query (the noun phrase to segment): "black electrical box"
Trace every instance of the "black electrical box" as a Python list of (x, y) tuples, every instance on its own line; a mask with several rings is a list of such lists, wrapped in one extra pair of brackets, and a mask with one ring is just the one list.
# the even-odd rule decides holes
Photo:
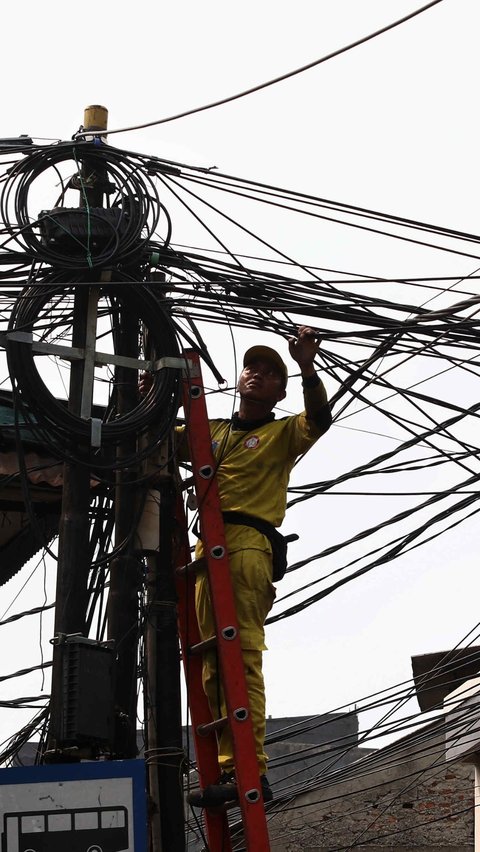
[(114, 725), (113, 671), (114, 663), (114, 649), (105, 643), (99, 643), (80, 636), (68, 636), (62, 644), (62, 690), (63, 694), (60, 739), (59, 745), (63, 747), (80, 746), (90, 744), (108, 748), (113, 746)]
[(111, 244), (115, 245), (127, 229), (129, 221), (126, 212), (119, 207), (105, 208), (62, 208), (58, 207), (51, 210), (42, 210), (39, 215), (38, 222), (43, 244), (53, 249), (80, 255), (85, 252), (85, 247), (89, 246), (97, 251)]

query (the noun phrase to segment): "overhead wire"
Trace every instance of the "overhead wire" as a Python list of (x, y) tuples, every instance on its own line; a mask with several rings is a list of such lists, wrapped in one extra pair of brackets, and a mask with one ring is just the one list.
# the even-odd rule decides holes
[[(111, 135), (117, 133), (130, 131), (163, 124), (205, 111), (242, 98), (283, 81), (306, 71), (355, 48), (381, 35), (421, 14), (442, 1), (443, 0), (432, 0), (432, 1), (397, 20), (355, 41), (301, 67), (286, 73), (264, 83), (255, 86), (241, 92), (202, 106), (185, 111), (169, 117), (119, 129), (102, 131), (102, 135)], [(79, 138), (91, 135), (91, 131), (81, 130), (75, 135)]]
[[(427, 771), (431, 773), (440, 757), (444, 758), (444, 741), (447, 732), (459, 728), (463, 730), (469, 719), (475, 718), (478, 714), (474, 703), (464, 711), (460, 718), (453, 718), (447, 725), (442, 721), (440, 733), (438, 729), (438, 721), (421, 728), (417, 737), (406, 740), (398, 740), (381, 751), (374, 752), (358, 762), (351, 763), (342, 769), (339, 775), (337, 771), (333, 774), (327, 772), (323, 786), (330, 786), (338, 782), (342, 783), (358, 775), (357, 768), (361, 771), (370, 763), (377, 764), (382, 771), (389, 769), (388, 755), (406, 751), (405, 764), (409, 770), (404, 776), (396, 774), (396, 780), (412, 779), (411, 783), (418, 783), (418, 778)], [(425, 751), (422, 746), (421, 751), (415, 750), (415, 741), (421, 746), (423, 742), (433, 742), (433, 762), (411, 772), (412, 761), (419, 757), (422, 752), (428, 756), (429, 751)], [(446, 672), (455, 664), (455, 657), (459, 652), (454, 650), (436, 664), (434, 668), (422, 678), (425, 686), (429, 679), (444, 668)], [(322, 789), (318, 778), (311, 782), (306, 782), (300, 789), (295, 791), (294, 798), (300, 793), (313, 789)], [(305, 807), (305, 803), (291, 804), (292, 800), (284, 799), (279, 805), (279, 812), (292, 808)], [(460, 641), (465, 642), (473, 632), (478, 629), (478, 624)], [(319, 804), (322, 800), (312, 801), (310, 796), (307, 808)], [(375, 787), (375, 781), (369, 780), (368, 786), (371, 792)], [(343, 795), (351, 798), (351, 791), (348, 787)], [(356, 793), (361, 794), (363, 788), (357, 786)], [(327, 802), (333, 797), (329, 795), (322, 801)], [(415, 688), (421, 687), (422, 680), (419, 680)], [(448, 712), (449, 703), (446, 703), (444, 712)], [(397, 759), (392, 768), (400, 766)], [(412, 695), (412, 688), (405, 693)], [(380, 780), (380, 786), (384, 785), (384, 780)], [(478, 649), (472, 653), (478, 655)], [(459, 676), (461, 683), (465, 679)], [(399, 798), (398, 793), (393, 801)], [(380, 724), (376, 723), (373, 730)]]
[[(371, 294), (353, 292), (355, 281), (347, 288), (340, 282), (323, 281), (307, 264), (297, 264), (297, 277), (280, 274), (273, 264), (295, 263), (284, 251), (262, 261), (269, 271), (249, 267), (222, 237), (216, 241), (216, 231), (206, 220), (209, 215), (218, 215), (252, 239), (258, 238), (254, 230), (243, 226), (238, 218), (223, 213), (218, 206), (183, 188), (182, 175), (169, 175), (158, 165), (158, 181), (175, 193), (177, 201), (193, 215), (181, 194), (203, 205), (199, 225), (205, 221), (205, 232), (224, 248), (223, 260), (212, 256), (217, 249), (180, 253), (170, 245), (160, 247), (157, 269), (163, 270), (168, 278), (158, 289), (168, 300), (174, 326), (180, 327), (187, 310), (193, 339), (202, 336), (201, 323), (270, 330), (281, 335), (289, 333), (299, 318), (308, 317), (325, 343), (324, 364), (332, 378), (347, 388), (349, 407), (340, 416), (354, 416), (353, 403), (360, 404), (410, 431), (411, 439), (401, 442), (398, 451), (380, 455), (337, 478), (338, 483), (362, 476), (408, 471), (446, 463), (464, 464), (475, 456), (475, 445), (454, 431), (467, 418), (478, 419), (477, 404), (461, 406), (446, 404), (453, 415), (439, 423), (428, 407), (442, 402), (433, 396), (415, 394), (386, 377), (402, 364), (373, 368), (381, 359), (399, 356), (407, 361), (414, 357), (447, 359), (451, 369), (470, 369), (471, 350), (476, 344), (479, 326), (477, 318), (461, 315), (475, 304), (456, 303), (446, 311), (423, 311), (417, 296), (394, 302)], [(96, 603), (102, 610), (101, 595), (105, 584), (104, 561), (109, 548), (109, 538), (100, 524), (95, 530), (97, 578), (92, 574), (90, 620), (92, 628)], [(425, 533), (428, 525), (444, 523), (451, 509), (435, 514), (428, 523), (383, 544), (379, 550), (387, 551), (374, 564), (392, 559)], [(450, 485), (420, 505), (418, 511), (437, 502), (461, 494), (468, 498), (455, 506), (459, 518), (477, 498), (474, 486), (478, 475), (471, 471), (472, 479)], [(377, 399), (371, 394), (397, 388), (399, 400), (408, 401), (429, 423), (429, 428), (421, 426), (420, 420), (407, 420), (403, 404), (400, 412), (386, 410), (387, 399)], [(22, 305), (33, 306), (50, 273), (47, 266), (30, 270), (30, 288), (20, 296)], [(414, 244), (413, 231), (435, 233), (438, 239), (479, 242), (474, 236), (408, 222)], [(407, 452), (446, 437), (456, 449), (452, 452), (439, 443), (430, 445), (430, 455), (408, 459)], [(365, 537), (405, 519), (401, 512), (365, 532)], [(332, 481), (309, 486), (307, 497), (324, 494), (334, 486)], [(53, 328), (55, 333), (61, 334), (62, 321), (61, 294), (56, 297), (60, 306)], [(352, 347), (366, 348), (364, 363), (358, 369)], [(361, 542), (361, 533), (338, 544), (337, 549)], [(134, 168), (157, 169), (155, 162), (144, 160)], [(268, 251), (278, 252), (271, 243), (259, 240)], [(403, 280), (397, 282), (408, 289), (419, 284)], [(366, 219), (366, 212), (359, 209), (348, 213)], [(373, 551), (355, 557), (349, 564), (370, 556)], [(47, 316), (38, 324), (42, 334), (47, 325)], [(196, 185), (213, 186), (207, 176)], [(372, 232), (381, 217), (372, 214)], [(397, 219), (389, 223), (397, 227), (408, 226)], [(23, 266), (15, 266), (20, 285)], [(446, 292), (438, 278), (438, 293)], [(10, 254), (11, 261), (18, 264), (18, 255)], [(311, 200), (312, 209), (321, 200)], [(341, 394), (334, 399), (339, 408)], [(295, 212), (284, 209), (281, 215)], [(310, 556), (304, 564), (313, 562)]]

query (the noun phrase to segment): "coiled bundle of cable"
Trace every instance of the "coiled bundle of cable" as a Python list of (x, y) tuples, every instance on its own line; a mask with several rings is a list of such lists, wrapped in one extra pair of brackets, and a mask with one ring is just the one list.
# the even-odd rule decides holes
[[(155, 233), (162, 213), (166, 221), (166, 234), (163, 240), (163, 249), (168, 245), (171, 233), (171, 223), (168, 213), (160, 201), (154, 181), (148, 171), (148, 162), (138, 155), (130, 154), (103, 144), (74, 141), (58, 145), (41, 147), (17, 162), (10, 170), (0, 195), (0, 215), (6, 231), (30, 258), (46, 263), (57, 269), (92, 269), (120, 263), (124, 264), (139, 254)], [(61, 192), (52, 209), (32, 212), (32, 207), (40, 188), (44, 189), (45, 174), (50, 169), (52, 173), (52, 188), (61, 183)], [(93, 185), (110, 200), (107, 208), (93, 207), (87, 199)], [(64, 207), (66, 192), (73, 189), (80, 192), (83, 207)], [(69, 164), (68, 176), (62, 173)]]
[[(70, 411), (65, 402), (56, 398), (50, 391), (39, 373), (30, 343), (8, 338), (7, 353), (9, 369), (16, 391), (17, 400), (22, 408), (22, 415), (43, 443), (48, 443), (57, 456), (65, 459), (92, 464), (99, 469), (124, 467), (146, 456), (159, 444), (172, 428), (177, 414), (180, 382), (179, 370), (167, 367), (153, 373), (151, 389), (133, 409), (123, 414), (118, 414), (114, 394), (105, 408), (101, 425), (101, 447), (89, 450), (92, 422)], [(134, 314), (147, 330), (150, 342), (158, 357), (179, 357), (179, 348), (171, 318), (152, 288), (147, 285), (138, 286), (121, 282), (102, 286), (101, 297), (114, 316), (122, 309)], [(34, 334), (35, 339), (39, 339), (38, 328), (45, 327), (45, 336), (56, 326), (50, 310), (53, 301), (58, 300), (59, 305), (73, 299), (76, 288), (90, 285), (60, 282), (27, 288), (20, 294), (10, 318), (9, 332), (20, 331)], [(130, 457), (115, 459), (111, 448), (130, 437), (148, 433), (152, 435), (147, 445)]]

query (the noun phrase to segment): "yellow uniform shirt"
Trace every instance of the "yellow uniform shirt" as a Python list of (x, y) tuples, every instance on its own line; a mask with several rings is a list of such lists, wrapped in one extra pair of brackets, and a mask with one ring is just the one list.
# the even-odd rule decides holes
[[(218, 466), (216, 474), (222, 511), (239, 511), (280, 526), (285, 514), (289, 475), (297, 457), (306, 452), (324, 432), (303, 414), (254, 424), (248, 429), (238, 427), (238, 421), (209, 420), (213, 453)], [(242, 650), (265, 651), (264, 621), (273, 603), (275, 592), (272, 582), (271, 545), (266, 537), (251, 527), (226, 523), (225, 534), (230, 564)], [(196, 611), (202, 639), (210, 638), (215, 632), (206, 572), (199, 571), (196, 582)], [(202, 543), (199, 539), (195, 551), (196, 559), (203, 555)]]
[[(216, 474), (222, 511), (239, 511), (268, 521), (275, 526), (280, 526), (285, 515), (289, 476), (296, 459), (313, 445), (323, 432), (303, 413), (257, 425), (248, 430), (236, 428), (235, 420), (209, 420), (213, 453), (218, 466)], [(228, 552), (250, 548), (259, 549), (271, 552), (270, 544), (264, 536), (252, 528), (227, 524), (226, 529)], [(197, 556), (201, 556), (201, 548), (197, 547)]]

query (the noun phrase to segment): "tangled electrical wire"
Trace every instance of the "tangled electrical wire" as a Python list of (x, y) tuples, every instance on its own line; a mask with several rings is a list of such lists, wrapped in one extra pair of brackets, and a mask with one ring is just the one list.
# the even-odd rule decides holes
[[(131, 410), (122, 413), (118, 408), (114, 394), (110, 397), (107, 409), (102, 418), (101, 433), (102, 446), (117, 445), (127, 437), (138, 437), (155, 427), (155, 438), (146, 444), (143, 450), (123, 458), (120, 465), (113, 461), (110, 453), (104, 460), (96, 452), (83, 459), (74, 453), (77, 446), (88, 445), (92, 421), (73, 412), (51, 392), (38, 371), (32, 347), (13, 335), (7, 338), (7, 359), (10, 375), (17, 380), (15, 397), (20, 405), (23, 422), (29, 424), (32, 431), (59, 456), (65, 458), (72, 457), (83, 463), (99, 469), (126, 466), (150, 454), (161, 442), (171, 429), (177, 413), (179, 388), (178, 371), (168, 367), (154, 373), (150, 392), (139, 399)], [(52, 328), (56, 338), (65, 341), (64, 330), (74, 328), (74, 305), (77, 286), (64, 283), (29, 288), (21, 293), (11, 314), (9, 331), (35, 334), (35, 338), (44, 341), (52, 338)], [(164, 357), (179, 357), (179, 351), (174, 329), (167, 313), (151, 288), (147, 286), (135, 288), (127, 284), (117, 283), (106, 286), (98, 295), (105, 316), (112, 318), (113, 334), (120, 312), (125, 311), (141, 320), (150, 337), (151, 344), (161, 350)]]
[[(161, 214), (166, 218), (166, 231), (162, 247), (168, 246), (171, 232), (171, 221), (159, 198), (145, 160), (125, 157), (124, 152), (93, 142), (72, 142), (36, 148), (24, 158), (19, 160), (7, 171), (0, 198), (0, 213), (5, 233), (11, 237), (3, 245), (15, 245), (32, 261), (46, 263), (57, 269), (81, 271), (96, 268), (102, 269), (111, 264), (127, 264), (145, 248), (158, 227)], [(39, 182), (48, 180), (51, 173), (60, 184), (61, 190), (51, 209), (37, 212), (31, 208), (37, 202)], [(88, 200), (87, 194), (92, 185), (108, 198), (108, 207), (92, 207)], [(80, 192), (83, 206), (68, 208), (64, 206), (68, 189)]]
[[(331, 391), (335, 435), (342, 447), (320, 478), (300, 464), (291, 484), (288, 517), (298, 523), (307, 501), (325, 517), (321, 546), (315, 538), (306, 555), (291, 566), (270, 621), (274, 622), (301, 613), (341, 587), (464, 525), (479, 512), (478, 377), (480, 236), (188, 166), (118, 150), (108, 179), (118, 183), (111, 204), (118, 210), (104, 227), (104, 241), (95, 246), (88, 238), (76, 246), (82, 287), (94, 284), (96, 267), (107, 264), (112, 280), (101, 283), (101, 304), (112, 330), (121, 296), (130, 311), (141, 289), (148, 293), (141, 317), (152, 335), (162, 326), (154, 348), (176, 353), (186, 344), (198, 349), (218, 382), (225, 368), (209, 339), (233, 331), (289, 336), (299, 323), (312, 326), (321, 340), (318, 361)], [(15, 165), (2, 181), (7, 190), (2, 208), (0, 259), (0, 333), (31, 333), (39, 342), (72, 343), (74, 265), (70, 263), (61, 232), (67, 221), (25, 213), (33, 182), (30, 168), (10, 150)], [(13, 337), (6, 343), (11, 373), (26, 376), (22, 418), (42, 435), (58, 432), (60, 448), (70, 458), (69, 437), (85, 441), (89, 425), (70, 420), (55, 391), (41, 388), (40, 357), (24, 342)], [(422, 252), (433, 273), (394, 275), (377, 261), (369, 273), (336, 267), (317, 253), (331, 234), (361, 238), (374, 258), (379, 244)], [(312, 787), (317, 788), (379, 771), (373, 755), (351, 763), (351, 743), (331, 739), (328, 753), (312, 754)], [(105, 520), (109, 510), (106, 497), (91, 538), (94, 569), (91, 575), (89, 625), (99, 638), (103, 635), (105, 616), (104, 596), (112, 534)], [(57, 160), (54, 145), (32, 151), (37, 167), (43, 151), (58, 168), (69, 159), (75, 173), (61, 177), (61, 195), (51, 209), (64, 205), (68, 191), (85, 192), (90, 188), (78, 178), (82, 153), (96, 154), (79, 143), (61, 143)], [(399, 720), (364, 724), (360, 745), (375, 744), (376, 737), (419, 729), (424, 720), (410, 711)], [(413, 695), (411, 683), (364, 701), (359, 713), (400, 706)], [(292, 770), (284, 785), (282, 805), (307, 789), (303, 781), (295, 784), (297, 765), (309, 755), (295, 753), (277, 759)], [(366, 521), (346, 512), (341, 527), (334, 522), (340, 500), (368, 500), (376, 507)], [(413, 745), (435, 771), (439, 752), (436, 733), (414, 732)], [(155, 390), (130, 412), (136, 430), (152, 425), (151, 407), (158, 411), (160, 403)], [(101, 379), (111, 388), (102, 429), (115, 445), (115, 381), (108, 375)], [(141, 206), (134, 230), (131, 218), (137, 179), (148, 181), (144, 201), (156, 205), (155, 216)], [(165, 421), (170, 429), (177, 409), (173, 390), (168, 390)], [(367, 439), (353, 462), (347, 446), (351, 438)], [(401, 745), (382, 757), (397, 766), (404, 760)], [(270, 235), (277, 225), (284, 238), (281, 248)], [(223, 388), (228, 411), (234, 388)], [(22, 225), (14, 228), (17, 205)], [(108, 160), (112, 150), (106, 145), (101, 154)], [(334, 831), (327, 843), (337, 849)], [(271, 816), (280, 819), (280, 806)], [(98, 343), (105, 331), (99, 326)], [(158, 233), (163, 214), (163, 233)]]
[[(8, 148), (10, 166), (3, 180), (3, 240), (0, 253), (1, 321), (7, 331), (35, 331), (37, 339), (63, 342), (72, 323), (72, 272), (54, 272), (46, 257), (40, 264), (34, 253), (45, 249), (36, 217), (26, 213), (35, 175), (45, 175), (48, 162), (58, 171), (68, 162), (72, 172), (60, 176), (61, 191), (55, 205), (64, 204), (68, 192), (88, 189), (88, 177), (81, 183), (83, 154), (99, 159), (116, 185), (111, 204), (126, 211), (142, 188), (142, 199), (157, 211), (147, 215), (142, 205), (137, 222), (152, 222), (138, 245), (140, 278), (163, 302), (158, 310), (170, 319), (167, 331), (199, 349), (218, 379), (222, 375), (204, 340), (214, 327), (266, 331), (285, 337), (302, 321), (314, 327), (321, 338), (320, 364), (333, 386), (332, 402), (337, 430), (361, 431), (368, 415), (367, 433), (392, 434), (395, 446), (320, 482), (291, 483), (291, 509), (303, 501), (338, 496), (350, 482), (351, 494), (360, 493), (361, 481), (368, 477), (368, 494), (385, 493), (379, 482), (406, 474), (413, 482), (428, 470), (443, 467), (454, 480), (436, 493), (424, 494), (424, 487), (397, 488), (391, 497), (404, 493), (409, 506), (289, 566), (294, 572), (319, 559), (336, 561), (330, 570), (294, 590), (302, 600), (273, 615), (273, 620), (299, 612), (342, 584), (467, 519), (476, 511), (478, 442), (464, 430), (479, 417), (473, 388), (478, 372), (478, 272), (471, 262), (480, 260), (479, 236), (349, 205), (156, 158), (87, 143), (24, 147), (25, 158)], [(299, 263), (288, 241), (281, 249), (261, 233), (260, 220), (268, 214), (278, 223), (289, 222), (296, 234), (306, 232), (306, 245), (325, 228), (358, 232), (372, 246), (379, 241), (421, 248), (432, 262), (439, 256), (462, 265), (457, 274), (397, 278), (321, 268), (319, 262)], [(89, 424), (73, 418), (38, 378), (37, 361), (27, 344), (13, 341), (7, 344), (12, 372), (26, 377), (28, 401), (43, 424), (42, 435), (60, 430), (56, 449), (65, 452), (67, 434), (86, 437)], [(119, 260), (111, 270), (122, 296), (141, 291), (129, 266)], [(159, 402), (155, 391), (125, 418), (135, 429), (148, 422)], [(467, 383), (463, 404), (450, 399), (448, 393), (427, 390), (457, 374)], [(113, 404), (101, 429), (105, 440), (123, 426)], [(381, 533), (408, 523), (411, 529), (387, 545), (374, 543)], [(162, 210), (169, 225), (161, 239), (152, 230)], [(56, 317), (51, 329), (35, 315), (42, 306)], [(172, 241), (171, 221), (182, 223), (185, 236)], [(355, 551), (354, 558), (338, 564), (347, 548)], [(85, 244), (82, 280), (89, 281)], [(321, 587), (318, 593), (304, 596), (311, 583)], [(420, 377), (404, 381), (415, 364)], [(344, 574), (329, 587), (331, 572)], [(119, 258), (130, 257), (129, 241)], [(162, 322), (156, 314), (148, 332)], [(18, 207), (21, 227), (13, 227)], [(28, 406), (22, 407), (22, 418), (29, 419)], [(192, 237), (196, 238), (202, 249), (192, 248)], [(428, 513), (424, 522), (416, 524), (416, 517)], [(149, 322), (149, 304), (141, 317)], [(369, 553), (364, 543), (371, 539), (373, 543)], [(242, 251), (230, 246), (235, 238)], [(416, 493), (424, 498), (412, 505)], [(455, 471), (466, 473), (459, 481)]]
[[(9, 317), (5, 342), (9, 374), (12, 380), (15, 404), (26, 427), (60, 457), (101, 470), (124, 467), (149, 455), (171, 429), (178, 406), (179, 370), (168, 367), (154, 371), (151, 390), (124, 410), (118, 404), (118, 392), (128, 380), (136, 386), (136, 359), (140, 341), (140, 322), (156, 358), (179, 358), (178, 343), (162, 290), (151, 285), (149, 271), (152, 252), (165, 252), (171, 238), (171, 223), (149, 171), (148, 158), (130, 156), (109, 146), (78, 142), (28, 148), (4, 174), (0, 195), (0, 213), (2, 220), (0, 256), (14, 287), (23, 279), (25, 286), (17, 293), (6, 287)], [(50, 380), (40, 375), (36, 365), (50, 359), (63, 374), (63, 396), (68, 395), (67, 364), (78, 358), (85, 361), (90, 352), (91, 370), (103, 364), (103, 377), (90, 376), (90, 387), (82, 391), (82, 411), (75, 411), (49, 389)], [(118, 460), (109, 449), (128, 439), (144, 436), (150, 430), (156, 439), (144, 442), (143, 449)], [(138, 318), (137, 342), (130, 342), (131, 352), (127, 352), (120, 329), (122, 316)], [(94, 333), (86, 328), (82, 338), (76, 329), (75, 306), (81, 299), (91, 322), (95, 311)], [(50, 209), (37, 214), (40, 191), (59, 183), (61, 191)], [(94, 388), (111, 387), (101, 408), (92, 409)], [(71, 194), (80, 195), (81, 207), (67, 206)], [(108, 207), (94, 207), (94, 201), (106, 197)], [(164, 225), (164, 238), (159, 238), (160, 219)], [(98, 432), (95, 443), (91, 437), (94, 423)], [(83, 367), (84, 386), (88, 369)], [(90, 440), (93, 450), (84, 450)]]
[[(419, 834), (433, 845), (444, 821), (459, 821), (457, 829), (469, 837), (473, 803), (472, 771), (445, 762), (445, 743), (454, 745), (462, 737), (474, 744), (478, 735), (478, 701), (474, 700), (460, 714), (456, 708), (457, 699), (446, 700), (444, 712), (430, 713), (427, 719), (420, 713), (411, 710), (411, 697), (419, 686), (428, 691), (435, 678), (441, 678), (444, 694), (464, 684), (460, 662), (462, 652), (455, 649), (439, 659), (433, 669), (417, 684), (407, 681), (357, 700), (355, 712), (343, 706), (328, 714), (297, 719), (266, 738), (270, 754), (269, 773), (275, 784), (276, 798), (267, 811), (270, 838), (273, 845), (289, 841), (299, 844), (302, 837), (313, 835), (316, 841), (338, 852), (399, 835), (403, 843), (415, 841)], [(233, 849), (244, 850), (242, 824), (232, 825)], [(396, 735), (397, 739), (380, 749), (374, 748), (385, 733)], [(376, 709), (382, 716), (374, 725), (368, 725), (368, 715)], [(191, 820), (188, 825), (189, 837), (197, 836), (197, 825)], [(478, 664), (479, 649), (471, 646), (470, 659)], [(478, 641), (478, 623), (466, 639)], [(357, 729), (357, 718), (365, 721), (366, 727)]]

